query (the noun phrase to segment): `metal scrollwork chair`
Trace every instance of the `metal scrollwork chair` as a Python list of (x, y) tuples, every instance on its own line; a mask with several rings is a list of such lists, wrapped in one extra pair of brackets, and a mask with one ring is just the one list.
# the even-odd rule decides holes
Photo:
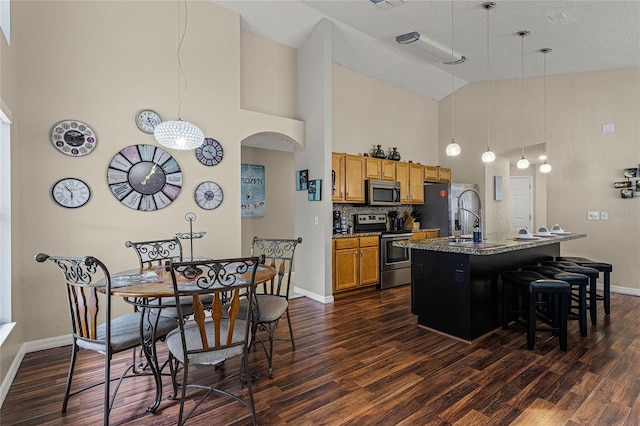
[(263, 287), (257, 289), (257, 299), (260, 310), (256, 323), (257, 330), (266, 331), (268, 335), (269, 345), (268, 350), (263, 340), (256, 336), (256, 341), (262, 345), (269, 364), (269, 375), (273, 379), (273, 348), (275, 337), (275, 331), (282, 316), (286, 314), (290, 338), (280, 340), (290, 340), (294, 351), (295, 347), (294, 335), (288, 308), (288, 301), (291, 283), (293, 262), (296, 246), (302, 242), (302, 238), (292, 239), (275, 239), (254, 237), (252, 243), (251, 256), (265, 255), (265, 262), (276, 269), (277, 275), (270, 281), (263, 283)]
[[(212, 393), (223, 395), (241, 403), (250, 409), (253, 424), (256, 425), (256, 419), (251, 376), (248, 361), (248, 349), (252, 336), (252, 323), (257, 313), (254, 283), (259, 257), (217, 260), (203, 260), (188, 262), (167, 262), (167, 268), (171, 273), (176, 302), (185, 297), (192, 298), (193, 319), (179, 323), (179, 328), (167, 335), (166, 342), (169, 349), (174, 399), (181, 390), (178, 425), (182, 426), (203, 401)], [(234, 357), (241, 357), (239, 372), (229, 374), (229, 364), (224, 368), (212, 372), (214, 384), (204, 384), (189, 382), (196, 379), (189, 376), (192, 364), (214, 366)], [(230, 379), (239, 376), (242, 383), (246, 383), (248, 395), (244, 397), (238, 393), (234, 394), (220, 386)], [(206, 391), (185, 416), (184, 410), (186, 392), (189, 387)], [(242, 311), (239, 308), (241, 297), (249, 308)], [(183, 308), (183, 303), (176, 303), (179, 313)], [(202, 299), (204, 295), (210, 296), (211, 303)], [(182, 365), (182, 379), (177, 377)], [(208, 310), (212, 311), (209, 319), (205, 314)]]
[[(137, 376), (134, 373), (135, 357), (132, 364), (128, 366), (118, 379), (111, 379), (111, 361), (113, 355), (131, 349), (135, 350), (141, 343), (144, 334), (145, 338), (160, 338), (178, 326), (175, 319), (162, 317), (152, 310), (147, 311), (146, 318), (140, 311), (112, 318), (111, 287), (112, 283), (110, 273), (104, 264), (94, 257), (59, 257), (40, 253), (34, 258), (40, 263), (50, 260), (60, 268), (64, 274), (72, 324), (73, 345), (62, 409), (63, 414), (66, 410), (70, 397), (97, 386), (104, 384), (104, 399), (103, 403), (104, 425), (109, 425), (109, 414), (119, 387), (124, 378)], [(77, 356), (80, 349), (91, 350), (105, 355), (104, 377), (102, 381), (91, 384), (71, 393), (71, 388)], [(116, 380), (117, 382), (112, 397), (110, 382)], [(154, 327), (144, 327), (145, 321), (150, 321)], [(104, 306), (100, 300), (104, 297)]]

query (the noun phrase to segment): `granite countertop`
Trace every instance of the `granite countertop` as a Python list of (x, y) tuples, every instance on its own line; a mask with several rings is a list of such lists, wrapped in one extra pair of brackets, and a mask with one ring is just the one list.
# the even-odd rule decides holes
[(447, 237), (434, 239), (408, 240), (397, 241), (393, 243), (397, 247), (462, 254), (477, 255), (491, 255), (514, 251), (566, 241), (582, 238), (586, 238), (587, 234), (574, 233), (563, 235), (555, 235), (551, 237), (538, 237), (538, 239), (526, 240), (516, 240), (514, 233), (507, 234), (487, 234), (482, 243), (476, 243), (468, 240), (457, 242), (453, 238)]
[[(332, 238), (334, 239), (354, 237), (367, 236), (378, 236), (382, 235), (382, 232), (378, 231), (376, 232), (356, 232), (349, 234), (333, 234)], [(432, 229), (407, 230), (406, 229), (407, 233), (412, 232), (436, 231), (439, 231), (439, 228), (434, 228)], [(421, 241), (426, 241), (425, 239)]]

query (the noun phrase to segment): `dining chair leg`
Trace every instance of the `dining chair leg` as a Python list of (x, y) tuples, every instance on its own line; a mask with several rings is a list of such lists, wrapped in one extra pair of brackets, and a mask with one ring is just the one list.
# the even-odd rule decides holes
[(66, 412), (68, 401), (70, 397), (70, 392), (76, 360), (78, 350), (78, 346), (74, 343), (72, 346), (72, 350), (69, 368), (64, 397), (62, 409), (62, 413)]
[(287, 307), (286, 313), (288, 325), (289, 326), (290, 336), (292, 346), (292, 350), (295, 351), (295, 344), (292, 326), (290, 317), (289, 313), (289, 309)]

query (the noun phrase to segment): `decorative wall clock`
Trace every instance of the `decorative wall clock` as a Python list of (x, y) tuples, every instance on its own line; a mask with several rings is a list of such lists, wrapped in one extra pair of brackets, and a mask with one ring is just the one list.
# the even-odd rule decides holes
[(153, 134), (156, 126), (162, 122), (161, 116), (154, 111), (146, 109), (139, 112), (136, 116), (135, 121), (138, 128), (143, 132), (149, 134)]
[(52, 126), (50, 134), (50, 138), (51, 142), (55, 148), (64, 154), (77, 157), (86, 155), (92, 152), (96, 145), (97, 139), (93, 129), (86, 124), (76, 120), (65, 120), (57, 123)]
[(205, 138), (203, 143), (200, 147), (196, 148), (195, 153), (197, 159), (203, 164), (207, 166), (214, 166), (221, 162), (224, 156), (223, 149), (221, 145), (217, 140), (210, 138)]
[(128, 207), (142, 211), (152, 211), (161, 209), (172, 203), (179, 195), (182, 185), (182, 173), (177, 161), (168, 153), (162, 149), (152, 145), (140, 144), (126, 147), (112, 158), (107, 173), (107, 180), (113, 194), (120, 202)]
[(218, 207), (222, 203), (224, 196), (222, 189), (217, 183), (210, 181), (205, 181), (198, 185), (195, 191), (194, 196), (196, 203), (202, 208), (206, 210), (212, 210)]
[(91, 196), (91, 191), (87, 184), (80, 179), (72, 178), (64, 178), (55, 183), (52, 187), (51, 192), (52, 199), (59, 205), (66, 208), (77, 208), (81, 207), (87, 203)]

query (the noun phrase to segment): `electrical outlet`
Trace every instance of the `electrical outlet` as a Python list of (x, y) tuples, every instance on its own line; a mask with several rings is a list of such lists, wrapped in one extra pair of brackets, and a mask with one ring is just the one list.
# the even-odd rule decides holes
[(589, 211), (588, 214), (588, 220), (599, 220), (600, 218), (600, 212), (596, 211)]
[(609, 214), (608, 216), (608, 211), (604, 211), (600, 212), (600, 218), (603, 220), (608, 220), (609, 216), (608, 218)]

